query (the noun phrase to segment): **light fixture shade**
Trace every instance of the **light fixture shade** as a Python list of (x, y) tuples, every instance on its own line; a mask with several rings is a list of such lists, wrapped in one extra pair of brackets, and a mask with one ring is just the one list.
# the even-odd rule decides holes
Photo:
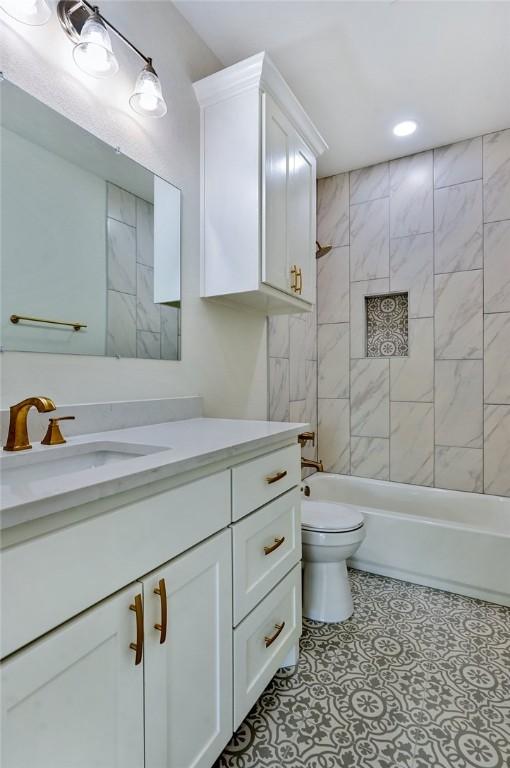
[(161, 117), (165, 115), (167, 111), (167, 107), (162, 94), (161, 84), (157, 75), (151, 64), (152, 63), (148, 63), (139, 74), (136, 81), (134, 90), (129, 101), (130, 105), (134, 111), (143, 116), (154, 117)]
[(51, 10), (45, 0), (1, 0), (0, 7), (10, 16), (16, 20), (29, 25), (42, 25), (48, 22), (51, 16)]
[(416, 131), (417, 127), (417, 123), (413, 120), (407, 120), (402, 122), (401, 122), (394, 126), (393, 131), (394, 135), (400, 137), (404, 137), (408, 136), (412, 134)]
[(80, 40), (73, 49), (73, 56), (76, 64), (84, 72), (96, 78), (103, 78), (115, 74), (118, 70), (118, 62), (113, 52), (109, 34), (103, 22), (95, 11), (83, 26), (80, 36)]

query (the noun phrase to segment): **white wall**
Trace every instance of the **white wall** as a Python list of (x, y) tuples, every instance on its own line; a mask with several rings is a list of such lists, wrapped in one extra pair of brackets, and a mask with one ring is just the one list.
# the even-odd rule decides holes
[(11, 21), (1, 12), (1, 67), (7, 78), (142, 164), (181, 188), (183, 195), (182, 239), (183, 273), (182, 362), (115, 359), (27, 353), (2, 353), (2, 408), (32, 393), (52, 396), (58, 404), (193, 394), (203, 394), (206, 415), (266, 418), (267, 408), (267, 371), (265, 318), (250, 313), (204, 302), (199, 297), (199, 111), (191, 85), (193, 81), (220, 69), (221, 65), (170, 2), (119, 2), (104, 2), (100, 9), (140, 48), (152, 57), (163, 84), (168, 107), (168, 116), (156, 122), (137, 117), (126, 104), (140, 64), (136, 57), (121, 45), (114, 42), (121, 69), (114, 78), (104, 81), (91, 79), (79, 71), (72, 61), (72, 46), (60, 30), (55, 15), (47, 26), (31, 28)]

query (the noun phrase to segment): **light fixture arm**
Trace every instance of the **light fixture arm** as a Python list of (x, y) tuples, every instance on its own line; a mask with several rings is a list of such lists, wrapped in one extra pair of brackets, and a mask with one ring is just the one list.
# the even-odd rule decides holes
[[(72, 4), (65, 2), (59, 2), (59, 17), (62, 25), (67, 34), (74, 39), (74, 35), (79, 35), (79, 29), (75, 28), (70, 17), (84, 7), (89, 11), (89, 16), (96, 14), (100, 18), (104, 25), (110, 29), (119, 38), (148, 65), (152, 67), (152, 59), (146, 56), (125, 36), (106, 18), (100, 12), (98, 6), (94, 5), (87, 0), (78, 0)], [(72, 31), (70, 29), (71, 25)]]

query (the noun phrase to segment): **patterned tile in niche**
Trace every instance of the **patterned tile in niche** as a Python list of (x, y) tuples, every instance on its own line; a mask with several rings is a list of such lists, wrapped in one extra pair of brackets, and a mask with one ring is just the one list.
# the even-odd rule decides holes
[(366, 308), (367, 336), (367, 357), (376, 357), (408, 356), (408, 293), (396, 293), (379, 296), (365, 296)]

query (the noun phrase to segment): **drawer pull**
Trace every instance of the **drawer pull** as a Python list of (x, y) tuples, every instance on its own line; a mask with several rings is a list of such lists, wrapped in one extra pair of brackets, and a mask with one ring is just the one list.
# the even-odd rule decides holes
[(160, 644), (165, 643), (167, 632), (167, 597), (165, 580), (164, 578), (159, 580), (159, 584), (157, 588), (154, 588), (154, 594), (158, 595), (160, 596), (161, 614), (161, 623), (154, 624), (154, 628), (160, 632)]
[(266, 479), (267, 484), (271, 484), (276, 482), (282, 479), (287, 476), (287, 472), (288, 471), (285, 470), (277, 472), (275, 474), (267, 476)]
[(264, 546), (264, 554), (267, 555), (271, 554), (273, 552), (277, 549), (283, 544), (285, 540), (285, 536), (283, 536), (279, 538), (275, 538), (274, 542), (272, 545), (268, 546)]
[(136, 643), (130, 643), (130, 648), (136, 652), (135, 659), (135, 665), (139, 665), (142, 661), (144, 637), (143, 609), (142, 598), (141, 594), (137, 594), (134, 599), (134, 603), (129, 606), (131, 610), (135, 612), (136, 616), (136, 630), (137, 638)]
[(272, 645), (279, 636), (283, 630), (285, 626), (285, 620), (280, 624), (275, 624), (275, 633), (271, 636), (265, 636), (264, 640), (266, 648)]

